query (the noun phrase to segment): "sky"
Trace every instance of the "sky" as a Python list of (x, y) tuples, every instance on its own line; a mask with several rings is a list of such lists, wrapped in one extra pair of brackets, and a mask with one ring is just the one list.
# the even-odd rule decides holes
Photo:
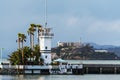
[[(120, 46), (120, 4), (119, 6), (120, 0), (47, 0), (47, 19), (48, 27), (52, 28), (54, 35), (52, 42), (52, 46), (57, 46), (57, 41), (64, 42), (77, 42), (81, 40), (83, 42), (92, 42), (103, 45), (113, 45)], [(10, 54), (10, 53), (18, 48), (18, 44), (16, 43), (17, 35), (19, 32), (27, 35), (27, 30), (29, 27), (31, 23), (44, 25), (45, 21), (45, 0), (0, 0), (0, 48), (4, 48), (3, 53)], [(27, 36), (27, 41), (24, 45), (29, 45), (29, 36)], [(37, 38), (36, 35), (35, 38)]]

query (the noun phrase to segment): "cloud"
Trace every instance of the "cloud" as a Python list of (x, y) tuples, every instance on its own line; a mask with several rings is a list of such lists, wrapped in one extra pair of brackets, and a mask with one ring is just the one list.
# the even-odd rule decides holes
[(73, 16), (69, 16), (64, 19), (66, 23), (64, 23), (68, 26), (66, 27), (71, 27), (72, 26), (77, 28), (78, 29), (84, 29), (84, 31), (88, 33), (93, 34), (100, 32), (109, 33), (115, 32), (116, 33), (120, 33), (120, 19), (114, 20), (105, 20), (97, 18), (93, 16), (85, 16), (81, 17), (77, 16), (79, 17)]
[(119, 30), (120, 26), (120, 20), (109, 21), (99, 20), (95, 19), (94, 22), (91, 23), (88, 27), (87, 31), (90, 33), (103, 32), (110, 33), (115, 32), (116, 33), (120, 33), (120, 28)]
[[(113, 20), (109, 20), (99, 19), (98, 17), (90, 16), (85, 16), (79, 17), (81, 16), (65, 15), (67, 16), (62, 17), (64, 16), (60, 16), (58, 17), (57, 15), (53, 22), (56, 23), (56, 20), (59, 20), (57, 24), (58, 25), (62, 27), (55, 26), (53, 27), (57, 28), (55, 32), (56, 32), (56, 37), (55, 35), (56, 39), (61, 39), (61, 37), (57, 37), (57, 35), (61, 36), (63, 35), (62, 41), (63, 40), (64, 42), (64, 40), (68, 41), (71, 40), (76, 41), (74, 40), (79, 40), (79, 37), (82, 37), (83, 41), (86, 42), (95, 42), (101, 44), (111, 44), (115, 45), (120, 44), (119, 40), (120, 40), (119, 36), (120, 34), (120, 21), (119, 19)], [(58, 34), (58, 32), (59, 32), (61, 33), (58, 35)], [(62, 33), (60, 32), (64, 32), (65, 33)], [(63, 17), (62, 19), (60, 18)]]
[(79, 18), (75, 17), (71, 16), (73, 17), (68, 18), (66, 21), (67, 26), (75, 26), (79, 24)]

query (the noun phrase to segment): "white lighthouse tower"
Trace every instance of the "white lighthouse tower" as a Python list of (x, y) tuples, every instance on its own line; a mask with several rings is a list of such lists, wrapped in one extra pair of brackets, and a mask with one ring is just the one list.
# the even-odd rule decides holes
[(44, 60), (44, 64), (50, 64), (51, 62), (51, 40), (54, 34), (51, 32), (51, 28), (48, 28), (47, 25), (47, 0), (45, 0), (45, 27), (41, 27), (39, 33), (39, 40), (40, 42), (39, 43), (41, 55), (42, 59)]
[(50, 64), (51, 62), (51, 41), (53, 34), (52, 32), (51, 34), (51, 28), (45, 28), (47, 27), (44, 28), (42, 27), (39, 34), (39, 38), (40, 44), (39, 42), (40, 48), (41, 56), (44, 61), (44, 64)]

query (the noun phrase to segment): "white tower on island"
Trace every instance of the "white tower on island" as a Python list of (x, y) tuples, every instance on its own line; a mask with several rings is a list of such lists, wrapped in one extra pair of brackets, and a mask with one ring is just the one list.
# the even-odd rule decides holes
[(39, 38), (40, 44), (39, 42), (40, 48), (41, 56), (44, 61), (44, 64), (50, 64), (51, 62), (51, 41), (53, 34), (52, 32), (51, 34), (51, 28), (45, 28), (47, 27), (44, 28), (42, 27), (39, 34)]

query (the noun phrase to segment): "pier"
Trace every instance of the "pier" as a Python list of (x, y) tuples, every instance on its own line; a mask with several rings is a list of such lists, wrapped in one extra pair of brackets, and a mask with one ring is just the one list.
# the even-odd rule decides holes
[(71, 62), (71, 61), (66, 64), (52, 65), (18, 65), (2, 64), (0, 66), (0, 74), (2, 75), (6, 74), (4, 75), (9, 74), (7, 75), (15, 74), (19, 74), (30, 75), (28, 74), (32, 75), (30, 74), (35, 75), (76, 75), (91, 74), (120, 74), (120, 61), (118, 60), (82, 60), (84, 61), (77, 60), (79, 61), (74, 60), (74, 62)]
[(51, 75), (49, 74), (54, 75), (65, 75), (63, 74), (68, 75), (76, 75), (91, 74), (120, 74), (120, 64), (69, 64), (67, 65), (50, 66), (45, 66), (47, 67), (43, 66), (39, 67), (41, 66), (32, 66), (30, 69), (30, 67), (25, 69), (25, 74), (36, 74)]
[(68, 63), (75, 64), (83, 64), (83, 69), (82, 70), (83, 72), (81, 73), (86, 74), (120, 74), (120, 60), (67, 60)]
[(83, 67), (84, 74), (120, 74), (120, 64), (84, 64), (84, 69)]

